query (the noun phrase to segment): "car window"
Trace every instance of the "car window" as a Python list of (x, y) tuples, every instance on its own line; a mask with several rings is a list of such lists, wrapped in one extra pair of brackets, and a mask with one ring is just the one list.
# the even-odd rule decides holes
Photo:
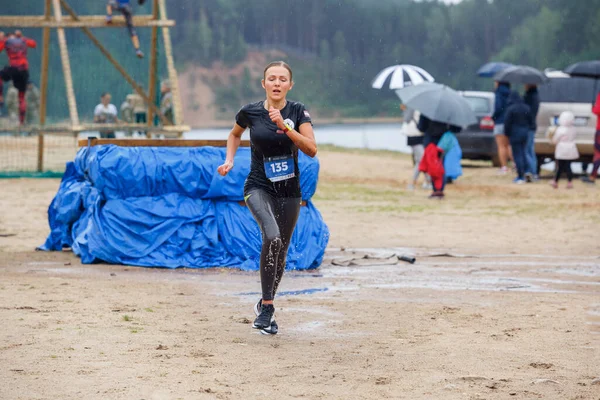
[(538, 90), (541, 102), (572, 103), (591, 103), (595, 96), (595, 82), (593, 79), (581, 78), (556, 78), (550, 79), (549, 83), (539, 86)]
[(485, 97), (469, 96), (463, 96), (467, 101), (475, 113), (480, 114), (486, 114), (491, 113), (491, 103), (489, 99)]

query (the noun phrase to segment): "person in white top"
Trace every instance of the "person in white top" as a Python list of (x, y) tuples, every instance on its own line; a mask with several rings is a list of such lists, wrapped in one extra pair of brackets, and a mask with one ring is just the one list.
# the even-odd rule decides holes
[(573, 188), (572, 182), (573, 176), (571, 168), (571, 162), (578, 159), (579, 155), (575, 139), (576, 133), (573, 127), (575, 117), (573, 113), (569, 111), (565, 111), (560, 114), (558, 121), (558, 127), (552, 137), (552, 142), (556, 145), (555, 152), (555, 159), (558, 165), (558, 166), (555, 178), (551, 183), (554, 188), (558, 188), (558, 181), (563, 172), (565, 172), (568, 180), (567, 189)]
[[(118, 123), (118, 114), (117, 109), (115, 105), (110, 103), (111, 99), (110, 93), (106, 92), (101, 95), (101, 102), (95, 107), (94, 114), (94, 123)], [(101, 132), (100, 137), (103, 138), (115, 138), (114, 130), (110, 132)]]

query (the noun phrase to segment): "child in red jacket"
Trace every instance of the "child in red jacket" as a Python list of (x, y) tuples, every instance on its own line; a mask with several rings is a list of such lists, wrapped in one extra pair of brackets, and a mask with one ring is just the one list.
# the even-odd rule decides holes
[(426, 173), (431, 177), (433, 188), (433, 192), (430, 198), (443, 198), (444, 194), (443, 192), (445, 171), (444, 168), (442, 155), (444, 150), (433, 143), (430, 143), (426, 148), (422, 159), (419, 165), (419, 170)]

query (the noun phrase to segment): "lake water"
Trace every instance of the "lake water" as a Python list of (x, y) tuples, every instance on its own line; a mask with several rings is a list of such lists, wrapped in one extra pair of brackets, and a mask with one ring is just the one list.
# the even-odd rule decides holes
[[(410, 153), (411, 149), (406, 144), (406, 137), (401, 133), (400, 124), (339, 124), (333, 125), (315, 126), (314, 130), (317, 144), (329, 144), (342, 147), (397, 151), (404, 153)], [(184, 139), (227, 139), (230, 129), (198, 129), (184, 133)], [(249, 129), (242, 136), (243, 139), (249, 139)]]
[[(401, 124), (391, 124), (387, 123), (379, 124), (369, 123), (371, 124), (337, 124), (318, 126), (314, 127), (317, 144), (329, 144), (341, 147), (352, 148), (396, 151), (411, 154), (411, 149), (406, 143), (406, 137), (401, 131)], [(226, 140), (228, 136), (230, 129), (221, 128), (219, 129), (197, 129), (184, 133), (184, 139), (221, 139)], [(574, 173), (582, 173), (582, 167), (580, 163), (573, 163), (572, 168)], [(552, 162), (541, 167), (546, 171), (550, 171), (554, 170), (554, 163)], [(249, 138), (249, 129), (243, 134), (242, 138), (248, 140)]]

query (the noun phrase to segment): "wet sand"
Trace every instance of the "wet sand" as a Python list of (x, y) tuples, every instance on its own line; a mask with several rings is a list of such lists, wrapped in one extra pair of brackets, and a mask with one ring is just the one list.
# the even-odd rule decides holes
[[(407, 191), (410, 163), (407, 157), (383, 152), (321, 151), (321, 180), (314, 200), (331, 230), (331, 243), (323, 266), (315, 271), (287, 273), (276, 305), (280, 335), (266, 338), (251, 329), (252, 305), (259, 295), (259, 275), (231, 270), (164, 270), (99, 264), (83, 265), (70, 253), (41, 253), (30, 250), (43, 242), (48, 231), (45, 212), (58, 186), (58, 180), (0, 180), (0, 315), (4, 323), (0, 335), (0, 399), (241, 399), (252, 398), (363, 399), (600, 399), (600, 351), (600, 246), (597, 240), (600, 203), (598, 189), (577, 184), (573, 191), (551, 189), (546, 182), (514, 187), (508, 178), (476, 163), (465, 169), (465, 177), (449, 187), (446, 201), (427, 201), (425, 190)], [(398, 255), (416, 255), (415, 265), (398, 260)]]

